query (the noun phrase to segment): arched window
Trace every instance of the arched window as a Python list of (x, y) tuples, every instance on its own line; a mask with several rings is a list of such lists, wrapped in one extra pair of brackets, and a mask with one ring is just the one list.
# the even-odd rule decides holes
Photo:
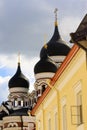
[(45, 90), (45, 85), (42, 85), (42, 94)]
[(10, 127), (13, 127), (13, 123), (9, 123), (8, 125), (8, 129)]
[(15, 123), (10, 123), (8, 124), (8, 128), (11, 127), (18, 127), (18, 124), (14, 122)]
[(21, 105), (23, 108), (23, 100), (21, 100)]
[(13, 127), (18, 127), (18, 124), (17, 123), (13, 123)]
[(15, 106), (18, 106), (18, 102), (16, 98), (15, 102)]

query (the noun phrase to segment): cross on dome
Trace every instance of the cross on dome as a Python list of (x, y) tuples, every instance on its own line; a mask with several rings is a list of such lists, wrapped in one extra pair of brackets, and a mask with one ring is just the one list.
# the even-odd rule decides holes
[(18, 54), (18, 64), (20, 64), (20, 51)]
[(55, 25), (57, 25), (57, 13), (58, 9), (56, 7), (54, 11), (55, 15)]

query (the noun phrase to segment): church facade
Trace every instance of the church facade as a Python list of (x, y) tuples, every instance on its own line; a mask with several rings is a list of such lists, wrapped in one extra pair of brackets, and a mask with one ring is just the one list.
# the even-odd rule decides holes
[[(86, 52), (77, 45), (76, 44), (71, 48), (69, 47), (65, 41), (63, 41), (59, 32), (57, 18), (57, 9), (55, 9), (55, 17), (54, 32), (52, 38), (44, 45), (43, 46), (40, 52), (40, 59), (36, 64), (34, 68), (35, 80), (34, 87), (34, 91), (31, 93), (29, 93), (29, 81), (22, 72), (21, 69), (20, 61), (18, 61), (17, 71), (16, 72), (13, 77), (9, 80), (8, 84), (9, 90), (8, 100), (2, 103), (0, 107), (0, 129), (3, 130), (86, 130), (87, 128), (87, 123), (86, 110), (87, 106), (86, 99), (87, 96), (86, 91), (87, 82), (86, 81), (87, 74), (86, 61)], [(87, 40), (84, 35), (83, 39), (80, 36), (80, 41), (84, 39), (87, 44)], [(86, 19), (87, 21), (87, 17), (85, 17)], [(87, 37), (87, 32), (86, 35)], [(77, 40), (78, 42), (78, 37)]]

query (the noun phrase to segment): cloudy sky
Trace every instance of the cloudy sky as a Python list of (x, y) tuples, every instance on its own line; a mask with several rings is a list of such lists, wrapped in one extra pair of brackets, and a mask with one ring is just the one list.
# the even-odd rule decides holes
[(30, 91), (32, 91), (34, 82), (34, 75), (33, 70), (34, 66), (37, 62), (39, 59), (39, 54), (41, 49), (44, 44), (44, 42), (48, 42), (50, 39), (53, 33), (54, 29), (54, 9), (58, 7), (58, 16), (59, 30), (62, 37), (67, 43), (69, 43), (70, 37), (70, 33), (75, 31), (83, 18), (87, 12), (87, 1), (85, 0), (78, 0), (80, 1), (72, 0), (31, 0), (33, 1), (27, 0), (0, 0), (0, 102), (7, 100), (8, 93), (8, 82), (11, 77), (15, 74), (17, 66), (18, 56), (18, 52), (22, 53), (21, 54), (21, 68), (23, 73), (29, 78), (30, 84)]

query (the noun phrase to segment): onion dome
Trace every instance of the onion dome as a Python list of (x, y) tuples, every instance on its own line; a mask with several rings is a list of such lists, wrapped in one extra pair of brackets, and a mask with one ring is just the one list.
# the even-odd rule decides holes
[(16, 72), (14, 76), (10, 79), (8, 84), (9, 88), (19, 87), (28, 88), (29, 88), (29, 83), (28, 79), (24, 76), (21, 70), (20, 63), (18, 63), (18, 67)]
[[(44, 57), (42, 58), (41, 58), (35, 66), (34, 69), (34, 71), (36, 78), (40, 76), (40, 78), (44, 78), (45, 77), (46, 79), (46, 76), (50, 78), (52, 78), (55, 73), (57, 70), (57, 68), (55, 64), (54, 65), (54, 61), (53, 63), (49, 58)], [(47, 73), (48, 73), (48, 74), (47, 75)], [(40, 75), (39, 76), (39, 74), (40, 74)], [(45, 74), (45, 75), (44, 76), (44, 74)], [(37, 77), (37, 75), (38, 75), (38, 76)]]
[[(63, 41), (59, 33), (57, 21), (57, 8), (55, 11), (55, 28), (54, 33), (51, 39), (47, 44), (47, 45), (46, 49), (45, 47), (42, 48), (40, 53), (40, 57), (41, 59), (44, 55), (55, 56), (65, 56), (69, 53), (70, 49), (70, 47), (65, 43), (67, 42)], [(46, 50), (47, 48), (47, 55), (46, 53), (45, 49)]]
[(35, 65), (34, 70), (34, 72), (35, 74), (43, 72), (54, 72), (55, 73), (57, 69), (56, 65), (50, 61), (48, 60), (50, 59), (46, 59), (46, 60), (42, 58), (43, 59), (39, 60), (39, 62)]

